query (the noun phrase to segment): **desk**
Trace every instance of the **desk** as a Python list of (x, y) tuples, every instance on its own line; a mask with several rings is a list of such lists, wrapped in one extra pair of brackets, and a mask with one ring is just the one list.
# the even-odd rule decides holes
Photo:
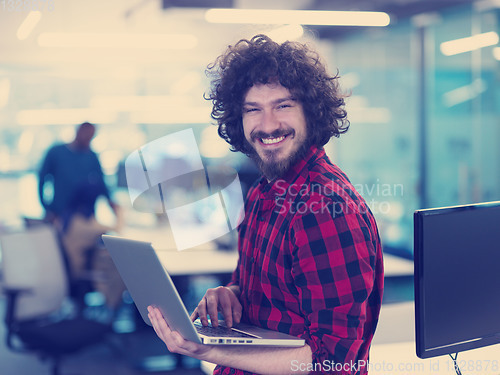
[(123, 237), (136, 240), (151, 242), (161, 262), (171, 275), (196, 275), (205, 274), (232, 273), (236, 267), (238, 259), (238, 254), (236, 250), (231, 251), (217, 250), (212, 242), (191, 249), (180, 251), (176, 250), (175, 243), (167, 226), (160, 226), (149, 228), (127, 228), (119, 235)]
[[(454, 368), (452, 359), (448, 356), (442, 356), (426, 359), (420, 359), (415, 355), (415, 342), (402, 342), (398, 343), (373, 345), (370, 351), (370, 360), (369, 375), (379, 374), (383, 375), (400, 374), (425, 375), (431, 375), (456, 374)], [(459, 353), (457, 363), (461, 371), (465, 375), (476, 375), (481, 374), (496, 375), (500, 375), (500, 345), (495, 345)]]
[(408, 259), (385, 253), (383, 256), (384, 258), (384, 276), (387, 277), (410, 276), (414, 275), (414, 265), (413, 261)]
[[(158, 257), (167, 270), (172, 275), (193, 275), (207, 273), (231, 273), (235, 269), (238, 259), (238, 255), (237, 251), (223, 251), (211, 249), (197, 249), (180, 251), (172, 250), (156, 250)], [(413, 262), (398, 258), (392, 255), (386, 254), (384, 257), (385, 277), (413, 275)]]
[(161, 262), (168, 271), (170, 275), (194, 275), (207, 274), (232, 273), (236, 267), (238, 259), (238, 253), (234, 251), (206, 250), (187, 250), (180, 252), (173, 250), (157, 250), (156, 252)]
[[(119, 234), (119, 236), (140, 241), (151, 242), (153, 246), (156, 250), (177, 250), (177, 247), (169, 225), (156, 224), (158, 225), (144, 227), (126, 226)], [(208, 242), (193, 249), (206, 250), (216, 250), (215, 246), (213, 242)]]
[[(454, 374), (453, 362), (448, 355), (426, 359), (421, 359), (416, 356), (414, 325), (414, 302), (404, 302), (406, 303), (388, 304), (382, 305), (379, 322), (372, 343), (370, 354), (371, 367), (369, 373), (371, 375), (376, 374), (387, 375), (396, 374), (427, 375)], [(463, 352), (458, 355), (458, 365), (464, 375), (489, 374), (500, 375), (500, 345), (495, 345), (478, 349)]]

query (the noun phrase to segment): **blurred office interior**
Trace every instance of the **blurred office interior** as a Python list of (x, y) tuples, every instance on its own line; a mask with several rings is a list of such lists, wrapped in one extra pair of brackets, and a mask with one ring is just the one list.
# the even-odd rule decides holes
[[(291, 40), (309, 41), (320, 51), (332, 73), (339, 72), (341, 87), (347, 95), (346, 108), (351, 126), (346, 134), (331, 140), (325, 147), (331, 159), (344, 170), (373, 211), (378, 222), (385, 253), (411, 263), (413, 244), (413, 213), (416, 209), (500, 200), (500, 2), (496, 0), (396, 0), (353, 1), (329, 0), (201, 0), (23, 1), (0, 1), (0, 233), (23, 230), (26, 218), (40, 219), (44, 214), (38, 198), (36, 173), (47, 149), (56, 142), (71, 142), (77, 124), (88, 121), (97, 125), (97, 135), (91, 145), (99, 155), (106, 179), (115, 199), (123, 209), (126, 229), (136, 233), (158, 229), (162, 224), (157, 215), (136, 211), (131, 204), (124, 175), (124, 162), (127, 156), (144, 145), (165, 135), (189, 128), (193, 130), (205, 166), (230, 165), (238, 171), (244, 187), (258, 176), (244, 156), (230, 152), (227, 144), (219, 138), (210, 117), (211, 104), (202, 97), (210, 85), (204, 69), (231, 43), (264, 32), (278, 41)], [(341, 26), (280, 23), (230, 23), (232, 16), (220, 19), (210, 16), (209, 8), (351, 11), (382, 11), (391, 16), (388, 26)], [(386, 302), (412, 301), (411, 267), (405, 262), (401, 278), (387, 279)], [(104, 202), (98, 202), (97, 218), (102, 222), (112, 224), (114, 217)], [(201, 290), (206, 280), (200, 278), (194, 283)], [(230, 248), (235, 238), (231, 237), (223, 245)], [(182, 148), (171, 152), (182, 158)], [(100, 369), (92, 368), (89, 373), (97, 374)], [(0, 368), (9, 362), (0, 360)]]

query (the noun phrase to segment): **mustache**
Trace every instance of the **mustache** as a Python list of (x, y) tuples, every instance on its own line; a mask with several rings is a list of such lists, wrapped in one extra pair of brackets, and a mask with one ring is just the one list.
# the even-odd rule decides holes
[(258, 139), (273, 138), (277, 138), (283, 136), (293, 134), (296, 132), (292, 129), (278, 129), (270, 133), (268, 133), (261, 131), (252, 131), (250, 135), (252, 141), (256, 141)]

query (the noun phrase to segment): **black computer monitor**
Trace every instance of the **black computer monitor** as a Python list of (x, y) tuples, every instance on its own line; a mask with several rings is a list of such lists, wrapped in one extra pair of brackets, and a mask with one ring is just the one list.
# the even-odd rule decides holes
[(500, 343), (500, 201), (471, 205), (419, 210), (414, 213), (414, 237), (416, 350), (418, 358), (426, 358), (455, 353), (489, 345)]

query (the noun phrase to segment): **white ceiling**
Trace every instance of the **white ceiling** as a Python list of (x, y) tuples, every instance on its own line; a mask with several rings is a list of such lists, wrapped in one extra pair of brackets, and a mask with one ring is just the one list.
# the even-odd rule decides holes
[[(26, 17), (28, 11), (0, 11), (0, 64), (23, 66), (48, 66), (84, 63), (86, 65), (116, 64), (116, 62), (133, 62), (198, 64), (214, 57), (214, 53), (220, 52), (227, 44), (242, 36), (249, 37), (260, 29), (250, 26), (224, 25), (210, 24), (204, 20), (204, 8), (171, 8), (162, 11), (160, 0), (108, 0), (104, 1), (90, 0), (84, 2), (73, 0), (62, 1), (46, 0), (54, 3), (53, 11), (43, 10), (41, 20), (27, 39), (21, 41), (16, 37), (17, 30)], [(105, 50), (94, 48), (85, 49), (67, 48), (40, 48), (37, 43), (38, 36), (45, 32), (68, 33), (186, 33), (195, 35), (198, 39), (198, 45), (194, 50), (169, 52), (164, 50), (152, 50), (142, 49), (139, 54), (137, 50), (119, 50), (115, 49)], [(304, 5), (304, 1), (275, 1), (273, 5), (281, 7), (285, 5)]]
[[(228, 43), (233, 43), (243, 37), (250, 37), (260, 31), (267, 31), (277, 26), (261, 27), (245, 25), (210, 24), (204, 20), (205, 8), (177, 8), (161, 9), (161, 0), (89, 0), (84, 2), (73, 0), (60, 1), (46, 0), (54, 6), (50, 12), (45, 6), (40, 20), (26, 40), (19, 40), (16, 33), (29, 11), (0, 10), (0, 78), (7, 76), (15, 81), (17, 76), (19, 82), (20, 76), (34, 84), (38, 81), (46, 83), (49, 77), (72, 81), (90, 80), (95, 82), (92, 94), (115, 94), (162, 95), (172, 94), (170, 86), (179, 88), (185, 80), (198, 83), (192, 89), (200, 97), (206, 86), (203, 69), (223, 51)], [(77, 33), (162, 34), (177, 33), (194, 35), (198, 40), (196, 48), (185, 50), (151, 49), (81, 48), (39, 47), (38, 38), (42, 33)], [(309, 1), (273, 1), (275, 7), (304, 7)], [(135, 82), (133, 88), (123, 88), (126, 80)], [(257, 0), (252, 3), (264, 7), (265, 1)], [(245, 0), (238, 5), (245, 6)]]
[[(188, 99), (186, 106), (197, 106), (208, 105), (201, 96), (208, 86), (204, 72), (207, 65), (223, 52), (228, 43), (233, 43), (243, 37), (249, 38), (259, 32), (267, 32), (280, 26), (270, 26), (211, 24), (204, 20), (204, 8), (176, 7), (162, 9), (161, 0), (88, 0), (84, 2), (75, 0), (46, 0), (40, 21), (25, 40), (19, 40), (16, 33), (28, 14), (28, 10), (0, 9), (0, 109), (2, 105), (1, 93), (9, 96), (7, 103), (0, 112), (0, 126), (14, 126), (18, 120), (18, 112), (22, 110), (53, 108), (81, 108), (90, 107), (107, 96), (133, 95), (162, 96), (167, 101), (169, 95)], [(117, 33), (126, 35), (183, 33), (195, 36), (198, 42), (196, 47), (188, 50), (92, 48), (39, 47), (38, 38), (42, 33), (91, 33), (104, 34)], [(430, 0), (377, 0), (372, 2), (363, 0), (234, 0), (233, 5), (238, 8), (313, 9), (329, 7), (345, 9), (347, 2), (350, 9), (368, 10), (385, 6), (409, 6), (416, 3), (429, 3)], [(329, 44), (313, 36), (319, 34), (306, 30), (306, 39), (314, 41), (321, 52), (328, 51)], [(450, 4), (469, 0), (447, 0)], [(194, 0), (176, 0), (189, 2)]]

